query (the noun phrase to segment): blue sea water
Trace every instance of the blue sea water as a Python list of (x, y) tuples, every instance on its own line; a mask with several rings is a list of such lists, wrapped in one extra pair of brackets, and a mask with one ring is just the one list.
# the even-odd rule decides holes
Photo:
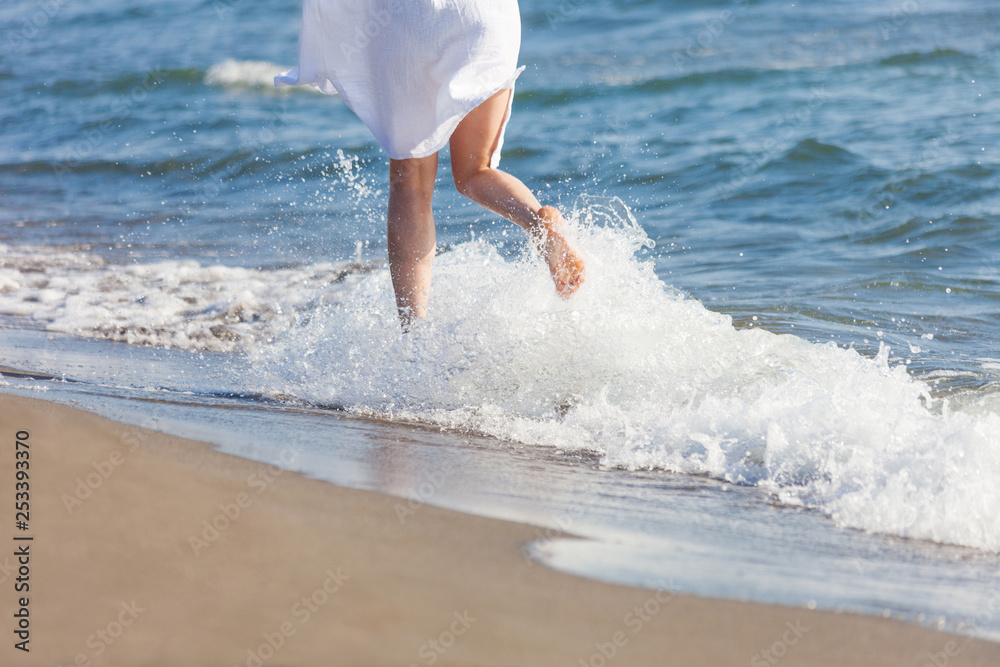
[(574, 299), (561, 303), (517, 229), (455, 195), (443, 160), (435, 202), (440, 251), (428, 326), (404, 339), (395, 324), (385, 262), (386, 156), (342, 101), (304, 89), (275, 90), (269, 79), (295, 62), (300, 3), (198, 2), (7, 2), (0, 10), (0, 310), (4, 328), (1, 362), (82, 382), (10, 380), (9, 391), (37, 391), (140, 423), (155, 413), (164, 429), (208, 438), (241, 455), (277, 461), (265, 438), (279, 423), (304, 452), (296, 467), (333, 482), (410, 495), (440, 470), (455, 470), (427, 501), (585, 534), (589, 542), (539, 541), (532, 556), (581, 574), (646, 585), (671, 577), (679, 588), (703, 594), (889, 613), (997, 638), (1000, 620), (990, 602), (1000, 596), (1000, 236), (1000, 5), (986, 0), (863, 2), (547, 0), (522, 3), (522, 65), (501, 165), (569, 214), (588, 265), (588, 283)]

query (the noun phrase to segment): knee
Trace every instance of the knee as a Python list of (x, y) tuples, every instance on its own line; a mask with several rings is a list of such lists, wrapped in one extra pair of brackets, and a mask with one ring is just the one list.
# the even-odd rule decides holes
[(435, 177), (435, 170), (430, 169), (428, 165), (416, 160), (391, 161), (390, 174), (390, 189), (395, 192), (419, 193), (430, 196), (433, 192)]
[(457, 168), (453, 165), (453, 178), (456, 189), (459, 193), (468, 198), (474, 199), (475, 183), (482, 174), (489, 171), (489, 167), (485, 167), (479, 166), (471, 168)]

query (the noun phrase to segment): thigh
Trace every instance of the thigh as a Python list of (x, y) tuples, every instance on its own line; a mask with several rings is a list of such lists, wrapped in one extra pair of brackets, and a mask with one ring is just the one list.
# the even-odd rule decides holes
[(428, 194), (433, 192), (436, 177), (438, 162), (438, 153), (429, 156), (420, 158), (390, 159), (390, 191), (397, 190), (419, 190)]
[(496, 149), (508, 110), (512, 89), (506, 89), (498, 92), (471, 111), (459, 124), (450, 139), (450, 151), (453, 173), (489, 167), (492, 155)]

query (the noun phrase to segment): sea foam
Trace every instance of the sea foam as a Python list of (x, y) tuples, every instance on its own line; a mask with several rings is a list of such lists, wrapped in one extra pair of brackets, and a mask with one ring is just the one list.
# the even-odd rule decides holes
[(574, 211), (577, 241), (588, 262), (587, 282), (569, 302), (557, 298), (544, 265), (535, 257), (507, 258), (485, 241), (468, 241), (437, 258), (429, 321), (402, 337), (397, 331), (388, 272), (376, 271), (352, 287), (352, 295), (314, 312), (275, 345), (251, 350), (260, 375), (257, 389), (342, 407), (353, 412), (434, 424), (449, 429), (481, 433), (524, 444), (598, 453), (604, 466), (675, 471), (765, 488), (782, 502), (819, 509), (844, 526), (1000, 551), (1000, 414), (982, 404), (974, 411), (952, 411), (901, 366), (890, 367), (888, 347), (872, 359), (833, 344), (814, 344), (791, 335), (734, 327), (730, 317), (715, 313), (662, 283), (642, 255), (650, 241), (623, 205), (591, 202)]
[(119, 265), (106, 262), (99, 256), (79, 249), (38, 246), (12, 246), (0, 244), (0, 314), (30, 319), (47, 330), (121, 342), (194, 350), (230, 351), (268, 342), (274, 334), (290, 325), (298, 311), (307, 311), (326, 299), (336, 299), (339, 292), (324, 289), (327, 285), (354, 281), (372, 267), (355, 262), (321, 263), (296, 268), (263, 270), (223, 266), (203, 266), (193, 260), (171, 260), (141, 264)]
[(88, 253), (26, 247), (0, 247), (0, 313), (29, 318), (51, 330), (139, 343), (244, 354), (253, 367), (245, 389), (282, 399), (336, 407), (357, 414), (424, 423), (538, 447), (595, 452), (605, 467), (669, 470), (763, 488), (783, 503), (815, 508), (847, 527), (1000, 551), (1000, 402), (996, 393), (984, 390), (977, 403), (954, 409), (901, 366), (892, 366), (885, 346), (873, 359), (834, 344), (815, 344), (792, 335), (735, 327), (730, 318), (665, 285), (653, 271), (648, 237), (620, 201), (590, 199), (571, 212), (573, 237), (587, 260), (587, 283), (566, 302), (556, 295), (546, 268), (537, 256), (478, 239), (457, 244), (437, 256), (429, 319), (403, 336), (399, 331), (388, 271), (384, 264), (323, 264), (263, 270), (201, 265), (192, 261), (113, 266)]
[[(227, 59), (210, 67), (206, 72), (204, 80), (207, 85), (256, 88), (274, 88), (274, 77), (291, 68), (264, 61)], [(300, 89), (315, 90), (307, 86), (296, 86), (292, 88)], [(283, 89), (274, 89), (279, 91)]]

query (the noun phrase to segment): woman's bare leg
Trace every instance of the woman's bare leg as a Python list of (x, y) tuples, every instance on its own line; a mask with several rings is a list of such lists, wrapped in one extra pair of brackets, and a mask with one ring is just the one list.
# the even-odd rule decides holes
[(527, 231), (548, 263), (557, 291), (562, 297), (567, 298), (583, 283), (585, 271), (582, 259), (559, 231), (564, 220), (558, 210), (550, 206), (541, 206), (531, 191), (516, 177), (489, 166), (500, 137), (500, 130), (507, 114), (509, 97), (513, 92), (508, 89), (499, 92), (484, 102), (465, 117), (452, 135), (450, 145), (453, 176), (459, 192), (484, 207), (512, 221)]
[(429, 157), (390, 161), (390, 188), (387, 220), (388, 252), (391, 276), (399, 317), (404, 329), (414, 320), (425, 317), (431, 282), (432, 265), (436, 243), (435, 227), (431, 205), (437, 169), (437, 154)]

